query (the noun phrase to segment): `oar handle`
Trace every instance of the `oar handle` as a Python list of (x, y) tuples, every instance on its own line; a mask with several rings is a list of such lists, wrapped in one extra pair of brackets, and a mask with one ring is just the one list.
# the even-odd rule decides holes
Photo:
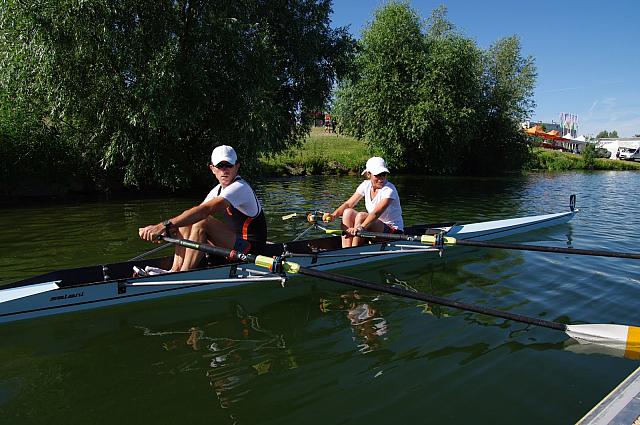
[(311, 212), (303, 213), (295, 212), (297, 213), (292, 213), (282, 216), (282, 221), (287, 220), (295, 218), (304, 218), (310, 223), (314, 224), (314, 223), (323, 221), (323, 218), (326, 213), (321, 211), (313, 211)]
[(283, 261), (278, 257), (270, 257), (261, 255), (247, 254), (241, 252), (204, 243), (200, 243), (185, 239), (181, 239), (160, 235), (158, 235), (159, 239), (188, 248), (226, 258), (232, 261), (236, 261), (255, 264), (260, 267), (266, 268), (274, 272), (281, 272), (298, 273), (300, 266), (296, 263)]

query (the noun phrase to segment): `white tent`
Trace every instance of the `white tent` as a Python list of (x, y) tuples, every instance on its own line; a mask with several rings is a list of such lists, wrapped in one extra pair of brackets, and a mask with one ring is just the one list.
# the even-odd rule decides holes
[(568, 133), (561, 137), (563, 137), (563, 138), (571, 141), (584, 142), (586, 141), (586, 139), (584, 135), (581, 135), (575, 138), (572, 137), (570, 133)]

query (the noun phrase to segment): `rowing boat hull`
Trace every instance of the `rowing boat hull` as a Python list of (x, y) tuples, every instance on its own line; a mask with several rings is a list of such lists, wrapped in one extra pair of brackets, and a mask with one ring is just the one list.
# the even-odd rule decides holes
[[(109, 306), (126, 303), (235, 287), (252, 283), (279, 287), (283, 282), (280, 276), (268, 274), (257, 266), (222, 263), (214, 266), (192, 271), (134, 278), (130, 276), (133, 265), (166, 265), (171, 258), (134, 262), (129, 262), (54, 272), (9, 285), (0, 291), (0, 323)], [(305, 267), (321, 270), (329, 270), (354, 266), (396, 256), (416, 255), (433, 249), (416, 242), (401, 242), (377, 243), (346, 249), (340, 248), (340, 237), (330, 237), (268, 246), (268, 255), (280, 255), (285, 250), (293, 254), (292, 260)], [(500, 238), (565, 223), (573, 218), (575, 210), (560, 213), (443, 227), (414, 226), (407, 229), (408, 233), (420, 234), (426, 232), (446, 231), (447, 235), (462, 239), (485, 240)]]

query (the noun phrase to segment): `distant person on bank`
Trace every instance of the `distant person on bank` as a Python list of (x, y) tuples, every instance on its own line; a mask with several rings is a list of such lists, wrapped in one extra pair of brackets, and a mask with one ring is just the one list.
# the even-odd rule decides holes
[[(324, 214), (323, 218), (324, 222), (330, 222), (336, 217), (342, 217), (342, 227), (346, 234), (342, 239), (342, 247), (349, 247), (364, 244), (364, 240), (356, 235), (358, 230), (365, 230), (382, 233), (402, 233), (404, 228), (401, 205), (396, 187), (387, 180), (389, 171), (383, 157), (372, 157), (367, 161), (365, 169), (362, 174), (367, 177), (357, 188), (353, 195), (330, 214)], [(365, 198), (365, 204), (366, 212), (358, 212), (354, 208), (362, 198)]]
[[(154, 234), (163, 234), (167, 228), (172, 235), (202, 243), (207, 242), (214, 245), (247, 253), (261, 254), (266, 245), (267, 235), (266, 221), (262, 207), (255, 193), (248, 183), (239, 176), (238, 172), (240, 165), (235, 151), (231, 146), (221, 145), (213, 150), (209, 167), (219, 183), (209, 193), (201, 204), (193, 207), (172, 218), (160, 223), (139, 229), (139, 237), (152, 242)], [(197, 267), (204, 253), (177, 245), (171, 272), (190, 270)]]

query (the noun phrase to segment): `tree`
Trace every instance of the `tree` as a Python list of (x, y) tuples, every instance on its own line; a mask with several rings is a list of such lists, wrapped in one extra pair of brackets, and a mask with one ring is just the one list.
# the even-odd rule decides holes
[(419, 89), (416, 85), (423, 79), (425, 45), (421, 33), (421, 26), (418, 16), (405, 4), (391, 3), (377, 11), (374, 23), (364, 30), (354, 68), (348, 80), (343, 80), (337, 93), (334, 110), (342, 126), (341, 130), (367, 140), (373, 148), (379, 149), (392, 164), (402, 159), (405, 146), (401, 138), (404, 134), (399, 127), (410, 118), (409, 108), (415, 103)]
[(479, 173), (490, 173), (499, 163), (502, 170), (519, 170), (529, 157), (529, 142), (527, 136), (519, 129), (519, 124), (534, 112), (535, 104), (533, 97), (536, 75), (533, 57), (522, 58), (520, 42), (516, 35), (499, 40), (484, 53), (484, 65), (482, 97), (482, 105), (479, 112), (479, 119), (480, 126), (473, 142), (469, 147), (464, 168)]
[(587, 143), (584, 147), (581, 153), (585, 168), (589, 169), (593, 169), (595, 165), (595, 159), (597, 156), (596, 148), (595, 144), (591, 143)]
[(344, 28), (331, 29), (329, 25), (330, 0), (301, 1), (267, 0), (259, 2), (224, 0), (213, 2), (198, 0), (123, 0), (117, 1), (39, 0), (30, 4), (17, 0), (7, 0), (0, 15), (0, 26), (6, 30), (0, 48), (11, 53), (0, 58), (0, 92), (24, 109), (32, 100), (41, 107), (34, 117), (47, 122), (52, 131), (77, 151), (97, 173), (98, 180), (142, 187), (188, 188), (199, 176), (209, 179), (204, 163), (214, 145), (230, 143), (239, 151), (245, 170), (254, 166), (259, 154), (277, 152), (299, 141), (308, 130), (309, 113), (321, 109), (328, 99), (336, 77), (347, 69), (354, 42)]
[(597, 139), (610, 138), (617, 138), (619, 137), (617, 131), (615, 130), (608, 132), (607, 130), (603, 130), (597, 134), (595, 138)]
[(521, 58), (519, 40), (514, 37), (502, 40), (485, 53), (473, 41), (459, 34), (447, 19), (445, 6), (435, 9), (425, 26), (406, 2), (391, 2), (376, 11), (374, 21), (364, 30), (353, 69), (346, 80), (340, 81), (335, 110), (345, 131), (366, 141), (396, 166), (429, 173), (491, 173), (507, 168), (519, 168), (528, 156), (528, 143), (518, 125), (529, 115), (534, 105), (532, 98), (535, 70), (532, 58)]

